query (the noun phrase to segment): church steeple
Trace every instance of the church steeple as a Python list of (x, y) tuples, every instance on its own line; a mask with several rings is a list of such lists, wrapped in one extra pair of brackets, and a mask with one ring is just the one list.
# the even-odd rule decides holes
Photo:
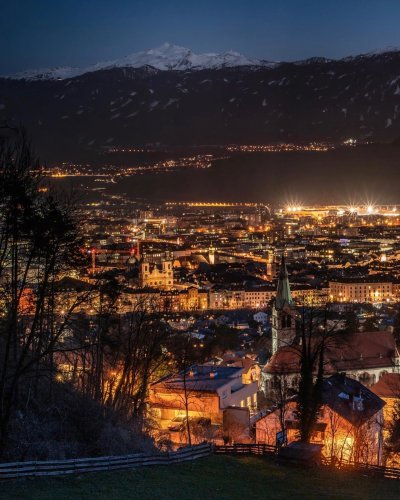
[(295, 338), (296, 331), (295, 322), (295, 309), (293, 300), (291, 294), (287, 269), (284, 256), (282, 256), (281, 264), (278, 282), (277, 293), (272, 309), (272, 355), (281, 347), (287, 346), (292, 344)]
[(275, 301), (275, 306), (278, 310), (282, 310), (285, 305), (293, 306), (293, 300), (291, 294), (288, 275), (284, 254), (282, 256), (279, 277), (278, 282), (277, 293)]

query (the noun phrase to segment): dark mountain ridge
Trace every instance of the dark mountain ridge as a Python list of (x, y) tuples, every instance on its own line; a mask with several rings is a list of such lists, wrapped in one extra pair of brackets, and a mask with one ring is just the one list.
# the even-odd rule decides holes
[(193, 70), (159, 70), (149, 66), (139, 67), (116, 67), (85, 73), (73, 78), (40, 80), (0, 78), (0, 121), (8, 123), (22, 122), (27, 126), (41, 156), (53, 160), (96, 157), (110, 147), (125, 147), (149, 144), (186, 145), (213, 144), (264, 144), (274, 142), (306, 142), (316, 140), (370, 139), (376, 141), (392, 141), (400, 137), (400, 50), (334, 60), (314, 58), (305, 61), (264, 66), (258, 64)]

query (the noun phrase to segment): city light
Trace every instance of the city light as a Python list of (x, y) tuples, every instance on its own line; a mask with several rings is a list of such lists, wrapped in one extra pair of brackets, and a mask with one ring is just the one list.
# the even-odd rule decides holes
[[(360, 9), (345, 9), (355, 27), (346, 43), (334, 34), (341, 12), (323, 18), (327, 25), (314, 21), (324, 2), (290, 7), (290, 20), (302, 27), (303, 40), (297, 35), (276, 52), (260, 54), (270, 33), (253, 37), (259, 19), (267, 19), (273, 30), (275, 2), (266, 2), (265, 13), (242, 1), (242, 17), (216, 4), (191, 13), (186, 1), (183, 18), (175, 8), (172, 25), (169, 4), (157, 6), (157, 22), (131, 2), (86, 10), (73, 33), (80, 49), (71, 43), (67, 20), (46, 11), (47, 26), (64, 28), (52, 30), (51, 60), (60, 48), (60, 63), (69, 60), (74, 66), (1, 76), (0, 130), (0, 447), (2, 479), (42, 476), (98, 471), (98, 477), (81, 478), (81, 493), (107, 490), (108, 497), (139, 497), (142, 490), (155, 498), (189, 498), (194, 495), (256, 498), (269, 493), (263, 476), (271, 476), (272, 494), (287, 499), (294, 490), (305, 498), (317, 498), (327, 492), (333, 497), (395, 496), (387, 485), (400, 475), (399, 411), (400, 377), (400, 201), (397, 166), (400, 129), (400, 50), (347, 57), (358, 45)], [(232, 52), (200, 54), (169, 43), (112, 61), (80, 67), (87, 55), (109, 45), (115, 53), (134, 16), (147, 40), (132, 40), (144, 47), (151, 36), (190, 34), (195, 46), (238, 39), (237, 31), (257, 47), (257, 58)], [(28, 5), (12, 21), (8, 6), (5, 26), (18, 42), (15, 26), (23, 25), (25, 40), (38, 40), (30, 26), (39, 9)], [(48, 56), (37, 53), (37, 43), (24, 43), (24, 59), (14, 47), (7, 48), (6, 72)], [(39, 480), (51, 499), (77, 481), (64, 478), (62, 488), (51, 479)], [(3, 484), (17, 498), (20, 491), (35, 499), (36, 480), (27, 485)], [(209, 466), (187, 467), (183, 483), (175, 463), (199, 457)], [(369, 21), (398, 19), (399, 9), (379, 8)], [(286, 468), (285, 459), (310, 468), (310, 479)], [(128, 474), (117, 470), (154, 464), (154, 474)], [(105, 15), (108, 34), (87, 47)], [(260, 468), (239, 455), (264, 455)], [(351, 467), (361, 480), (341, 481)], [(210, 35), (217, 22), (224, 40)], [(329, 54), (318, 53), (332, 37)], [(381, 28), (388, 39), (397, 33)], [(377, 43), (370, 29), (368, 45)], [(122, 10), (124, 18), (111, 27)], [(68, 9), (79, 17), (82, 9)], [(330, 53), (344, 58), (325, 59)], [(339, 486), (334, 468), (340, 470)]]

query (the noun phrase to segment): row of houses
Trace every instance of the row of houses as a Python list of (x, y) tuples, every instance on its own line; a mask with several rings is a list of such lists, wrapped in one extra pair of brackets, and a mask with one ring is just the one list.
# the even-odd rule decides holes
[[(152, 287), (137, 288), (125, 286), (120, 289), (120, 295), (117, 301), (117, 308), (120, 313), (129, 313), (141, 305), (164, 311), (228, 310), (240, 309), (244, 308), (261, 310), (269, 307), (276, 296), (276, 288), (272, 283), (253, 287), (241, 287), (237, 286), (225, 287), (216, 285), (208, 289), (203, 289), (193, 285), (185, 286), (180, 284), (171, 289)], [(368, 278), (362, 279), (355, 279), (350, 278), (329, 282), (329, 287), (312, 287), (308, 285), (291, 285), (291, 296), (294, 302), (300, 305), (319, 307), (325, 306), (328, 302), (343, 303), (389, 302), (400, 298), (400, 285), (389, 280)], [(65, 277), (57, 284), (56, 288), (60, 293), (60, 311), (66, 310), (76, 302), (80, 303), (76, 309), (89, 314), (95, 314), (98, 309), (102, 297), (100, 293), (89, 293), (93, 287), (90, 282), (72, 278)], [(34, 290), (26, 289), (21, 299), (21, 312), (29, 314), (30, 309), (34, 301)], [(87, 300), (79, 299), (87, 294)]]
[[(211, 431), (206, 437), (221, 442), (225, 441), (265, 443), (271, 445), (287, 444), (298, 439), (299, 426), (296, 396), (288, 397), (281, 406), (273, 406), (268, 410), (258, 411), (259, 386), (262, 381), (257, 363), (251, 358), (242, 358), (218, 365), (209, 364), (192, 366), (176, 374), (167, 375), (151, 386), (149, 404), (151, 414), (156, 420), (160, 429), (166, 431), (171, 430), (172, 440), (179, 443), (187, 443), (187, 434), (175, 432), (179, 430), (187, 431), (184, 424), (186, 418), (193, 422), (201, 420), (208, 422)], [(400, 398), (400, 373), (383, 373), (378, 382), (369, 388), (358, 380), (341, 372), (325, 377), (323, 387), (323, 404), (316, 423), (312, 431), (311, 442), (324, 445), (323, 452), (326, 457), (342, 462), (357, 461), (381, 464), (383, 460), (383, 444), (391, 422), (394, 402)], [(201, 441), (206, 435), (197, 436), (193, 428), (192, 441), (197, 438)], [(182, 427), (174, 427), (177, 421)]]
[[(195, 286), (183, 287), (171, 290), (143, 289), (127, 289), (123, 298), (124, 306), (128, 308), (136, 300), (152, 300), (157, 302), (161, 310), (173, 310), (177, 311), (190, 310), (202, 310), (206, 309), (217, 310), (231, 310), (244, 308), (255, 309), (264, 309), (268, 307), (276, 296), (276, 287), (272, 283), (254, 287), (245, 287), (233, 286), (229, 287), (215, 286), (209, 289), (200, 289)], [(329, 302), (344, 303), (377, 303), (390, 302), (400, 299), (400, 285), (391, 281), (371, 278), (343, 279), (339, 281), (330, 281), (328, 287), (312, 287), (308, 285), (291, 285), (291, 294), (295, 303), (308, 306), (323, 307)]]

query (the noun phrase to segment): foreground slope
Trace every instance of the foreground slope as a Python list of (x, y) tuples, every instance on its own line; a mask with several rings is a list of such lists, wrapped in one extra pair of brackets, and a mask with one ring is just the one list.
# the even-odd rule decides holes
[(366, 478), (362, 476), (346, 473), (323, 471), (305, 471), (301, 469), (280, 467), (264, 459), (253, 457), (238, 458), (222, 456), (216, 456), (189, 463), (170, 466), (78, 476), (63, 478), (4, 483), (0, 485), (0, 496), (3, 500), (14, 499), (22, 500), (27, 499), (41, 500), (50, 499), (81, 499), (94, 498), (98, 500), (119, 498), (162, 499), (252, 499), (261, 498), (276, 499), (299, 498), (310, 499), (332, 498), (361, 499), (391, 499), (398, 498), (399, 486), (397, 481)]

